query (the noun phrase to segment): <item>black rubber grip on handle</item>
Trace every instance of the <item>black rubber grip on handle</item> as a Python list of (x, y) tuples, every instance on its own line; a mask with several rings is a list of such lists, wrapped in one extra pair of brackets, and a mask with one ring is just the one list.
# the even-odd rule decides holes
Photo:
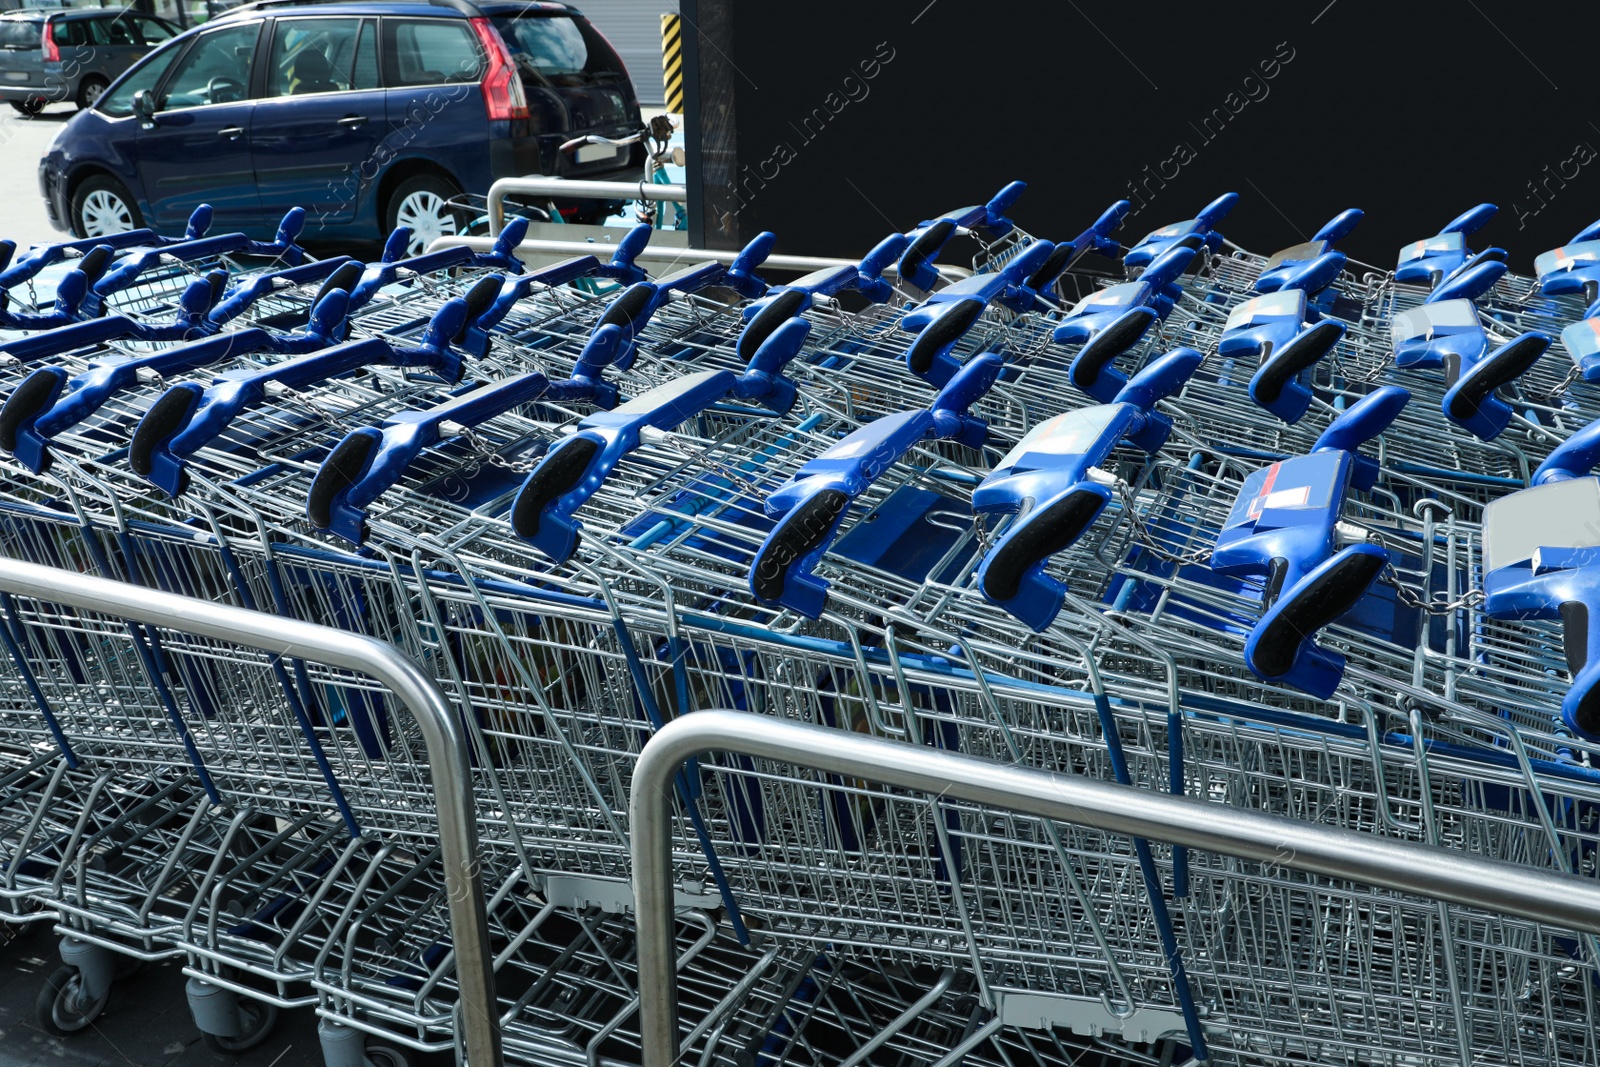
[(348, 293), (352, 292), (359, 282), (364, 272), (363, 264), (350, 259), (339, 266), (320, 286), (311, 304), (314, 308), (328, 293), (338, 289)]
[(1091, 389), (1105, 366), (1136, 343), (1148, 329), (1153, 316), (1124, 315), (1089, 341), (1073, 363), (1072, 378), (1075, 384), (1085, 390)]
[(806, 301), (807, 294), (800, 290), (791, 289), (783, 292), (761, 308), (740, 334), (737, 343), (737, 354), (740, 359), (748, 362), (772, 333), (790, 319), (798, 315)]
[(350, 488), (358, 479), (377, 441), (371, 434), (352, 434), (344, 439), (324, 461), (314, 479), (307, 498), (307, 517), (317, 529), (328, 529), (332, 523), (331, 506), (337, 494)]
[(1377, 554), (1351, 554), (1297, 590), (1256, 641), (1254, 659), (1262, 674), (1268, 677), (1278, 677), (1291, 671), (1301, 643), (1354, 607), (1387, 564), (1387, 559)]
[(128, 460), (130, 467), (141, 476), (149, 476), (153, 467), (152, 458), (155, 447), (180, 429), (184, 424), (191, 408), (192, 394), (187, 389), (177, 388), (165, 393), (153, 404), (138, 425), (130, 442)]
[(934, 321), (918, 334), (907, 355), (907, 366), (914, 374), (923, 375), (929, 371), (937, 354), (947, 346), (956, 342), (972, 327), (984, 309), (983, 304), (975, 300), (968, 300), (961, 303), (958, 307)]
[(41, 413), (47, 400), (53, 392), (58, 381), (58, 372), (47, 368), (42, 368), (35, 371), (16, 388), (0, 408), (0, 448), (7, 452), (14, 452), (16, 447), (17, 430), (24, 421)]
[(813, 551), (825, 541), (838, 519), (850, 502), (850, 496), (842, 490), (826, 489), (817, 493), (788, 514), (756, 560), (752, 572), (752, 589), (758, 598), (769, 602), (778, 600), (784, 592), (788, 570), (793, 563)]
[(1344, 332), (1339, 323), (1321, 322), (1296, 336), (1272, 357), (1256, 379), (1254, 391), (1260, 403), (1273, 403), (1278, 399), (1286, 385), (1302, 371), (1318, 362), (1333, 348)]
[(511, 515), (512, 527), (519, 536), (530, 539), (538, 534), (544, 509), (551, 502), (572, 490), (583, 476), (593, 458), (600, 450), (601, 444), (592, 438), (580, 436), (553, 451), (530, 475), (516, 498)]
[(632, 328), (636, 319), (644, 313), (654, 295), (652, 288), (645, 285), (633, 285), (609, 305), (596, 324), (596, 330), (603, 326), (614, 325), (627, 330)]
[(984, 578), (984, 593), (998, 602), (1009, 601), (1019, 593), (1023, 576), (1031, 566), (1073, 544), (1098, 514), (1107, 501), (1103, 495), (1085, 488), (1070, 492), (1042, 509), (1031, 513), (1022, 520), (1022, 526), (1007, 538), (987, 565)]
[(943, 219), (936, 222), (916, 238), (902, 255), (901, 262), (905, 264), (907, 269), (901, 273), (903, 277), (916, 273), (926, 263), (940, 252), (955, 230), (955, 224), (949, 220)]
[(1468, 383), (1460, 389), (1452, 400), (1450, 414), (1457, 419), (1467, 419), (1476, 415), (1481, 404), (1498, 388), (1518, 378), (1536, 362), (1548, 347), (1548, 341), (1541, 336), (1529, 335), (1515, 339), (1498, 350), (1476, 369)]

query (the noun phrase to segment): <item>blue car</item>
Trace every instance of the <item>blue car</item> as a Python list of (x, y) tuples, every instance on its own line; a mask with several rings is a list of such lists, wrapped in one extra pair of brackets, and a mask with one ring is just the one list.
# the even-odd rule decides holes
[[(616, 52), (578, 11), (557, 2), (472, 3), (462, 0), (313, 3), (267, 1), (240, 8), (174, 39), (141, 60), (63, 128), (39, 165), (41, 189), (52, 224), (83, 238), (146, 226), (177, 233), (199, 202), (215, 207), (215, 228), (269, 238), (290, 206), (307, 209), (306, 239), (371, 240), (402, 224), (411, 228), (413, 253), (440, 236), (459, 232), (471, 215), (458, 202), (463, 193), (483, 194), (496, 178), (536, 173), (600, 180), (639, 176), (644, 149), (590, 145), (562, 154), (562, 143), (589, 133), (621, 138), (641, 126), (636, 93)], [(611, 206), (580, 202), (562, 209), (571, 221), (599, 221)]]

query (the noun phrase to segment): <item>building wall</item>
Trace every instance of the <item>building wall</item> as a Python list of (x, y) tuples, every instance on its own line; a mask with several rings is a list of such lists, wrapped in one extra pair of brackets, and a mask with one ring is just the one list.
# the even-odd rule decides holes
[(706, 184), (705, 240), (732, 248), (767, 228), (778, 234), (780, 252), (859, 257), (881, 236), (958, 205), (984, 201), (1012, 178), (1030, 183), (1013, 216), (1025, 229), (1047, 238), (1074, 236), (1119, 196), (1134, 206), (1120, 237), (1129, 243), (1159, 225), (1187, 218), (1224, 190), (1242, 197), (1222, 228), (1230, 239), (1263, 254), (1300, 241), (1345, 207), (1362, 207), (1368, 216), (1339, 248), (1366, 262), (1392, 268), (1401, 244), (1425, 237), (1474, 204), (1493, 201), (1501, 212), (1470, 244), (1507, 248), (1513, 269), (1531, 274), (1533, 256), (1561, 244), (1600, 215), (1600, 116), (1592, 114), (1582, 47), (1600, 28), (1600, 4), (1565, 8), (1559, 18), (1507, 0), (1373, 5), (1345, 0), (1292, 4), (1246, 0), (1224, 5), (1047, 3), (1003, 0), (978, 5), (924, 0), (815, 0), (798, 16), (792, 4), (683, 0), (686, 39), (698, 31), (716, 45), (699, 47), (688, 84), (709, 89), (688, 99), (689, 182)]
[(621, 56), (644, 106), (660, 106), (664, 101), (661, 55), (660, 14), (678, 13), (678, 0), (574, 0), (576, 6), (606, 37)]

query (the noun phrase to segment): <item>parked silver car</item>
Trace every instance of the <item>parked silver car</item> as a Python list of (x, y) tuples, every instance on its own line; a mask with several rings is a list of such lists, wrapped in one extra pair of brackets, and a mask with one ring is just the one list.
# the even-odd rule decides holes
[(89, 107), (112, 81), (150, 50), (176, 35), (180, 28), (163, 18), (128, 10), (81, 10), (47, 11), (27, 9), (0, 14), (0, 97), (20, 113), (32, 115), (51, 102), (71, 102), (81, 109)]

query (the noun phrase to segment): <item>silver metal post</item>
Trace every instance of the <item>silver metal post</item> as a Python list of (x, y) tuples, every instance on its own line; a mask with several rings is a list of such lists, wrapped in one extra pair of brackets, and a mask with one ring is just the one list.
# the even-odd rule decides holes
[(463, 1042), (471, 1067), (500, 1067), (502, 1060), (481, 876), (477, 860), (477, 834), (466, 743), (452, 710), (431, 678), (393, 646), (375, 639), (319, 625), (15, 560), (0, 559), (0, 591), (367, 674), (384, 686), (406, 705), (419, 724), (431, 769), (458, 982)]
[(967, 756), (752, 714), (721, 710), (696, 712), (665, 725), (646, 745), (635, 768), (630, 802), (644, 1067), (670, 1067), (677, 1062), (677, 994), (674, 969), (671, 825), (674, 808), (673, 778), (686, 759), (709, 752), (730, 752), (1127, 835), (1157, 840), (1538, 921), (1566, 930), (1600, 933), (1600, 885), (1588, 879), (1355, 832), (1112, 783), (996, 763)]

